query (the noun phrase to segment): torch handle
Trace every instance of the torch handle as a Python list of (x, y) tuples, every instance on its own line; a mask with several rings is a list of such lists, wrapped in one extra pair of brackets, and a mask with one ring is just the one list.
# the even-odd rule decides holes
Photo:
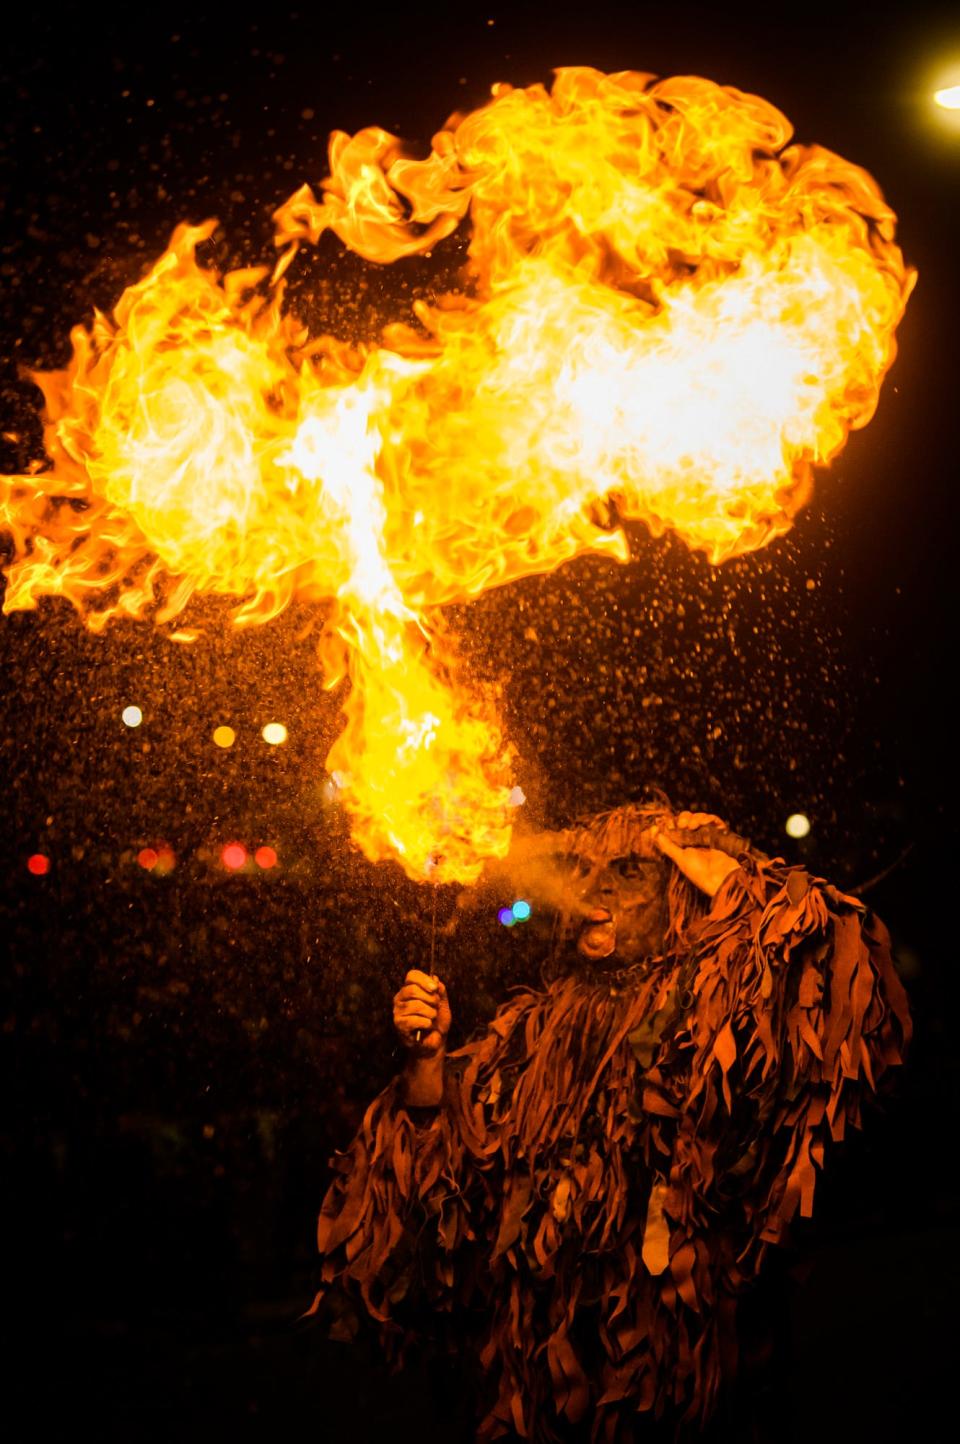
[(734, 858), (738, 858), (744, 851), (758, 853), (757, 849), (752, 848), (749, 840), (724, 827), (709, 824), (696, 829), (663, 828), (663, 835), (670, 841), (680, 847), (707, 847), (721, 851)]
[[(422, 1030), (418, 1028), (415, 1033), (414, 1038), (415, 1044), (419, 1044), (421, 1040)], [(434, 982), (438, 981), (436, 974), (431, 973), (431, 977)]]

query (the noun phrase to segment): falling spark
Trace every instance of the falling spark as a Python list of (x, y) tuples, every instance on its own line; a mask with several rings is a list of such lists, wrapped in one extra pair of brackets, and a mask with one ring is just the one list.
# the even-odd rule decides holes
[[(328, 688), (347, 678), (344, 726), (326, 760), (357, 845), (370, 860), (393, 858), (414, 878), (473, 883), (488, 859), (506, 855), (515, 813), (514, 750), (499, 721), (497, 691), (466, 682), (440, 608), (589, 553), (627, 560), (626, 520), (642, 520), (656, 536), (669, 530), (717, 564), (782, 536), (811, 494), (811, 479), (873, 415), (914, 278), (894, 241), (895, 217), (867, 172), (821, 147), (792, 144), (790, 123), (765, 100), (706, 80), (562, 68), (551, 88), (495, 86), (488, 105), (447, 122), (422, 159), (378, 127), (331, 137), (328, 176), (318, 194), (304, 185), (276, 212), (277, 266), (219, 274), (196, 261), (215, 224), (180, 225), (153, 270), (124, 292), (113, 311), (73, 330), (69, 365), (34, 377), (44, 396), (47, 467), (0, 479), (0, 522), (14, 537), (4, 608), (30, 608), (46, 593), (67, 597), (96, 631), (117, 615), (173, 624), (197, 592), (233, 599), (237, 624), (266, 623), (297, 597), (328, 609), (320, 660)], [(382, 265), (425, 253), (462, 226), (470, 241), (462, 284), (363, 345), (315, 336), (285, 307), (283, 275), (301, 250), (329, 230), (358, 255)]]

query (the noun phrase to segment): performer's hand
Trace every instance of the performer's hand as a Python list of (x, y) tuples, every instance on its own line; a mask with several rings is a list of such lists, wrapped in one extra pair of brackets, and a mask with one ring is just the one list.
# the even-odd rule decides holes
[(736, 855), (746, 848), (744, 840), (729, 832), (722, 820), (711, 814), (681, 812), (670, 827), (657, 829), (654, 835), (655, 846), (675, 864), (693, 884), (709, 897), (713, 897), (727, 876), (739, 866)]
[(394, 997), (393, 1019), (402, 1044), (422, 1057), (431, 1057), (442, 1051), (451, 1023), (451, 1014), (445, 986), (441, 980), (415, 968), (407, 973), (403, 985)]

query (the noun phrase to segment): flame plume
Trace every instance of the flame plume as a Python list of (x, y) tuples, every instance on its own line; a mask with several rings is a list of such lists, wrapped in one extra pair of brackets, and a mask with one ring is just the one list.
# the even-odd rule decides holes
[[(354, 839), (369, 858), (395, 857), (412, 877), (469, 882), (509, 845), (511, 749), (497, 720), (495, 697), (463, 684), (437, 608), (591, 551), (627, 559), (621, 519), (641, 518), (656, 535), (669, 528), (716, 563), (781, 535), (810, 494), (812, 467), (828, 463), (873, 413), (914, 277), (893, 240), (895, 217), (867, 172), (818, 146), (790, 145), (790, 123), (767, 101), (705, 79), (560, 69), (551, 88), (496, 86), (487, 106), (449, 121), (420, 160), (382, 129), (333, 135), (320, 199), (305, 185), (276, 212), (277, 266), (217, 274), (195, 258), (215, 224), (177, 227), (167, 251), (108, 315), (74, 329), (68, 367), (33, 376), (44, 397), (46, 468), (0, 480), (0, 523), (14, 538), (4, 610), (33, 607), (42, 594), (66, 596), (96, 631), (117, 615), (173, 622), (196, 591), (235, 598), (237, 624), (265, 623), (297, 596), (332, 607), (321, 656), (328, 686), (349, 674), (346, 725), (327, 760), (351, 814)], [(464, 285), (364, 346), (315, 337), (284, 306), (284, 274), (299, 249), (329, 230), (365, 259), (386, 264), (430, 249), (464, 223), (471, 233)]]

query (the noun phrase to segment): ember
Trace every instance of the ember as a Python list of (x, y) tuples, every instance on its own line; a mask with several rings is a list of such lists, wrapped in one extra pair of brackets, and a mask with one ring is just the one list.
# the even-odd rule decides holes
[[(236, 624), (266, 623), (297, 596), (329, 608), (320, 657), (328, 688), (349, 676), (345, 727), (327, 758), (359, 847), (370, 859), (396, 858), (411, 877), (470, 883), (510, 845), (512, 749), (497, 718), (496, 697), (464, 682), (438, 608), (592, 551), (627, 559), (623, 519), (642, 519), (656, 535), (669, 528), (716, 563), (782, 535), (810, 494), (811, 477), (873, 413), (914, 277), (893, 240), (895, 218), (868, 173), (818, 146), (790, 145), (790, 124), (766, 101), (705, 79), (560, 69), (552, 89), (496, 87), (489, 105), (447, 122), (422, 160), (381, 129), (334, 135), (321, 199), (304, 186), (277, 211), (278, 266), (218, 274), (195, 259), (216, 223), (178, 226), (166, 252), (108, 315), (74, 328), (69, 366), (34, 377), (44, 396), (47, 469), (0, 480), (0, 522), (14, 537), (5, 610), (33, 607), (41, 595), (67, 596), (94, 631), (118, 615), (173, 623), (196, 592), (234, 598)], [(464, 285), (362, 347), (309, 331), (285, 306), (283, 276), (299, 249), (329, 229), (360, 255), (379, 264), (426, 252), (464, 223), (471, 229)]]

